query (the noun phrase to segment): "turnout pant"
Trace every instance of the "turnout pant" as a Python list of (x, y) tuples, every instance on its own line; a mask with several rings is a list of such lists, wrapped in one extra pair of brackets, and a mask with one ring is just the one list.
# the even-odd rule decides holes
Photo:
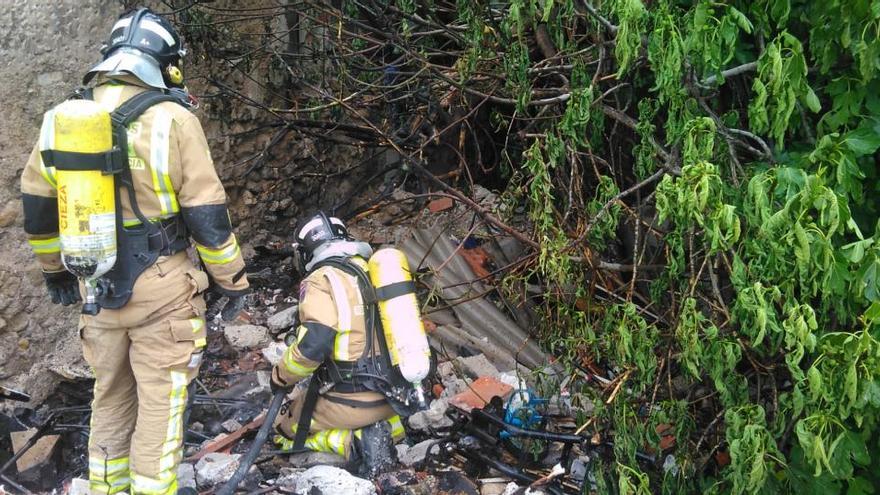
[(89, 445), (89, 469), (90, 491), (94, 494), (111, 494), (127, 490), (132, 494), (175, 494), (177, 490), (177, 469), (182, 456), (183, 419), (187, 398), (187, 386), (198, 372), (206, 337), (204, 301), (200, 293), (207, 287), (207, 276), (191, 262), (185, 251), (169, 257), (164, 257), (142, 274), (136, 283), (131, 300), (119, 310), (102, 309), (96, 317), (81, 316), (80, 331), (85, 359), (94, 370), (95, 378)]
[[(308, 436), (304, 447), (314, 451), (334, 453), (348, 459), (351, 455), (351, 447), (353, 439), (360, 436), (360, 429), (380, 421), (387, 420), (391, 426), (392, 436), (395, 442), (401, 440), (405, 433), (400, 418), (387, 403), (379, 406), (361, 408), (333, 402), (324, 396), (319, 396), (315, 405)], [(275, 441), (282, 449), (289, 449), (293, 447), (293, 440), (298, 424), (305, 399), (305, 387), (297, 387), (291, 395), (291, 400), (284, 405), (275, 421), (276, 436)], [(381, 394), (370, 392), (345, 394), (331, 394), (350, 400), (365, 402), (373, 402), (384, 398)]]

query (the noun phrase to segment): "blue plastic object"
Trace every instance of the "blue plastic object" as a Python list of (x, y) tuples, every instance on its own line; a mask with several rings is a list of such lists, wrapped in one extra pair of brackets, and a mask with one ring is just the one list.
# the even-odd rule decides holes
[[(530, 389), (518, 389), (513, 394), (505, 407), (504, 422), (509, 425), (524, 429), (537, 430), (541, 428), (544, 420), (544, 417), (539, 410), (548, 403), (548, 400), (535, 396), (534, 392)], [(499, 434), (500, 438), (507, 439), (511, 437), (510, 433), (502, 430)]]

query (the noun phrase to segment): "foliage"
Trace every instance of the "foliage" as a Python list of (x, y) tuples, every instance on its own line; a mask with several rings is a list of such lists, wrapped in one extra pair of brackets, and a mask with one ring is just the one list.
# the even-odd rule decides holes
[[(613, 439), (612, 453), (597, 462), (597, 486), (602, 493), (872, 493), (880, 481), (880, 236), (877, 155), (880, 144), (880, 2), (873, 0), (660, 0), (344, 1), (340, 11), (323, 2), (305, 0), (300, 15), (333, 34), (312, 57), (326, 61), (332, 72), (302, 73), (310, 88), (327, 85), (327, 92), (289, 90), (284, 109), (319, 93), (335, 123), (342, 115), (361, 126), (355, 145), (390, 146), (421, 163), (438, 160), (452, 148), (456, 167), (451, 184), (468, 192), (472, 179), (504, 189), (505, 218), (533, 241), (532, 252), (506, 274), (505, 287), (539, 287), (544, 325), (535, 332), (575, 377), (605, 377), (571, 382), (574, 396), (594, 403), (592, 432)], [(676, 444), (659, 453), (658, 426), (671, 425)], [(219, 13), (202, 6), (188, 10), (192, 19), (211, 19)], [(196, 23), (191, 32), (210, 41), (221, 37)], [(635, 454), (648, 448), (658, 453), (653, 464)], [(248, 54), (274, 46), (274, 37)], [(668, 454), (675, 459), (675, 470), (663, 465)], [(291, 118), (278, 127), (305, 125)], [(387, 132), (370, 136), (363, 127)]]

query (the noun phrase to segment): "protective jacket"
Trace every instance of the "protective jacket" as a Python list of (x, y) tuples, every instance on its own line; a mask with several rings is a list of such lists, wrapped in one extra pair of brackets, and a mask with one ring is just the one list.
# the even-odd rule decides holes
[[(127, 128), (129, 166), (139, 208), (150, 221), (159, 223), (181, 218), (194, 242), (200, 256), (217, 287), (230, 295), (238, 295), (247, 289), (248, 283), (243, 274), (244, 262), (232, 229), (225, 203), (226, 196), (213, 164), (205, 136), (197, 117), (176, 102), (162, 102), (148, 109)], [(55, 169), (44, 163), (40, 151), (51, 147), (51, 129), (44, 125), (39, 141), (35, 147), (22, 174), (21, 185), (25, 218), (25, 230), (43, 271), (50, 273), (64, 270), (60, 256)], [(123, 76), (101, 81), (92, 94), (95, 101), (111, 111), (130, 98), (149, 89), (136, 79)], [(140, 223), (132, 208), (130, 198), (124, 194), (118, 194), (124, 225), (132, 228)]]
[[(323, 264), (313, 270), (301, 283), (299, 312), (300, 320), (296, 342), (287, 349), (281, 361), (273, 370), (273, 380), (281, 384), (292, 385), (305, 378), (313, 377), (308, 389), (321, 391), (317, 398), (308, 393), (299, 393), (283, 411), (276, 423), (277, 430), (287, 441), (278, 442), (288, 448), (294, 446), (295, 436), (304, 441), (305, 448), (335, 452), (347, 457), (350, 452), (351, 439), (358, 435), (359, 429), (381, 420), (389, 420), (394, 438), (402, 438), (403, 430), (399, 418), (385, 396), (381, 393), (334, 380), (327, 372), (330, 367), (347, 363), (351, 366), (366, 356), (381, 358), (377, 331), (368, 332), (369, 303), (365, 299), (356, 276), (334, 264)], [(345, 261), (366, 271), (368, 265), (361, 257), (351, 257)], [(368, 334), (372, 334), (372, 343), (368, 344)]]

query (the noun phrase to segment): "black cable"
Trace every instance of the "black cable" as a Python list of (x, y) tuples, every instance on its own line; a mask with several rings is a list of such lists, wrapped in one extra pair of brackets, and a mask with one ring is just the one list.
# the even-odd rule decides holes
[(279, 390), (274, 393), (265, 417), (263, 424), (258, 432), (250, 449), (241, 459), (238, 467), (233, 475), (225, 485), (215, 493), (217, 495), (232, 495), (237, 487), (245, 477), (248, 471), (258, 456), (274, 425), (274, 421), (279, 412), (287, 394), (285, 390)]

